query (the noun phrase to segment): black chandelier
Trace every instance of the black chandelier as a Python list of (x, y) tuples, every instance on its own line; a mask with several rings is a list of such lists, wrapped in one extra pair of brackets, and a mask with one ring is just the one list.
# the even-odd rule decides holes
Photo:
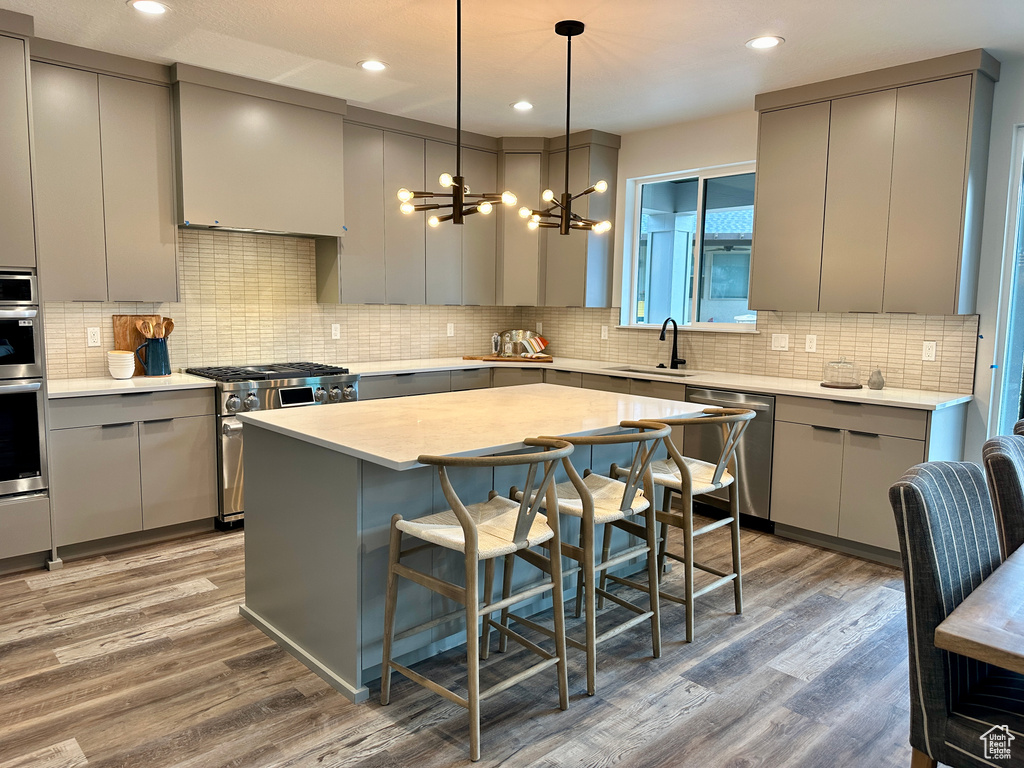
[(555, 28), (556, 34), (567, 37), (565, 162), (564, 191), (557, 201), (552, 189), (546, 189), (542, 194), (542, 201), (550, 204), (548, 208), (541, 210), (535, 210), (525, 206), (519, 209), (519, 215), (526, 220), (528, 228), (532, 230), (539, 228), (558, 228), (561, 235), (567, 235), (572, 231), (591, 231), (598, 235), (611, 230), (611, 222), (588, 219), (572, 212), (572, 201), (595, 192), (602, 193), (607, 190), (607, 181), (601, 180), (576, 195), (569, 193), (569, 165), (571, 86), (571, 38), (583, 33), (585, 27), (584, 23), (576, 20), (564, 20), (556, 23)]
[[(457, 0), (457, 128), (456, 171), (454, 176), (446, 172), (440, 175), (439, 184), (448, 192), (411, 191), (404, 187), (396, 193), (401, 203), (400, 210), (405, 214), (423, 211), (443, 211), (450, 208), (450, 213), (430, 215), (427, 224), (435, 228), (441, 223), (449, 220), (458, 225), (463, 225), (466, 216), (476, 213), (489, 214), (497, 202), (513, 207), (517, 202), (516, 196), (511, 192), (472, 194), (462, 174), (461, 115), (462, 72), (461, 61), (462, 35), (461, 0)], [(429, 201), (438, 198), (449, 201), (416, 203), (415, 200)]]

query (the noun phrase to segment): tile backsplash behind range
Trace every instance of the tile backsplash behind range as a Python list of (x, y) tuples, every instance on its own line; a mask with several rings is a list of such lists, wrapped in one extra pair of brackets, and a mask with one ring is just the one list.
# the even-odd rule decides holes
[[(668, 361), (670, 342), (659, 342), (656, 330), (617, 329), (618, 309), (369, 305), (318, 305), (315, 299), (315, 256), (313, 239), (182, 229), (178, 245), (179, 299), (175, 303), (47, 302), (43, 308), (49, 378), (107, 376), (105, 350), (113, 348), (112, 314), (158, 314), (175, 319), (175, 330), (168, 343), (173, 369), (195, 366), (307, 360), (330, 363), (448, 357), (489, 352), (491, 333), (510, 328), (534, 329), (539, 321), (555, 356), (650, 365)], [(972, 388), (978, 316), (871, 315), (758, 312), (756, 334), (680, 332), (680, 354), (691, 368), (820, 380), (823, 363), (843, 355), (859, 363), (864, 380), (876, 364), (881, 368), (888, 386), (970, 393)], [(921, 362), (922, 341), (935, 340), (939, 350), (935, 362)], [(789, 333), (789, 352), (771, 351), (771, 333)], [(86, 347), (87, 327), (101, 328), (101, 347)], [(817, 335), (817, 352), (804, 352), (804, 335)], [(339, 324), (341, 339), (331, 339), (331, 324)], [(446, 323), (455, 323), (455, 336), (446, 336)], [(608, 326), (608, 340), (601, 340), (601, 326)]]
[[(168, 341), (172, 369), (197, 366), (296, 361), (339, 363), (457, 356), (489, 352), (492, 332), (513, 327), (514, 307), (407, 306), (386, 305), (318, 305), (315, 298), (315, 255), (313, 239), (241, 233), (181, 230), (178, 245), (179, 302), (158, 304), (126, 302), (47, 302), (43, 306), (48, 378), (107, 376), (105, 351), (113, 348), (112, 314), (158, 314), (175, 319), (175, 329)], [(101, 347), (86, 347), (87, 327), (101, 328)], [(340, 324), (340, 340), (331, 339), (331, 324)], [(448, 322), (455, 324), (455, 336), (445, 335)]]

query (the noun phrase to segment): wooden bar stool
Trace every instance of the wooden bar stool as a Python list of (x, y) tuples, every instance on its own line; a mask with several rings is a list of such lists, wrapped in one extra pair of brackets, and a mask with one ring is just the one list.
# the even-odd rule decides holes
[[(653, 461), (651, 469), (654, 485), (664, 488), (663, 508), (655, 513), (657, 521), (661, 524), (657, 573), (660, 580), (667, 557), (684, 565), (684, 596), (679, 596), (660, 589), (660, 597), (685, 605), (686, 628), (686, 642), (693, 642), (694, 599), (730, 582), (734, 585), (735, 613), (742, 613), (742, 588), (739, 516), (739, 493), (736, 466), (736, 449), (749, 421), (756, 416), (752, 410), (733, 408), (705, 408), (704, 416), (661, 420), (670, 427), (701, 428), (719, 427), (722, 431), (723, 448), (717, 462), (713, 463), (683, 456), (669, 435), (662, 439), (668, 453), (667, 458)], [(725, 572), (694, 560), (694, 538), (725, 526), (731, 525), (732, 551), (732, 571)], [(692, 513), (694, 497), (711, 493), (725, 487), (729, 488), (730, 515), (694, 530)], [(667, 550), (668, 526), (680, 528), (683, 532), (683, 552), (680, 556)], [(693, 582), (694, 568), (716, 576), (714, 581), (695, 591)], [(672, 508), (672, 493), (679, 494), (682, 508), (678, 511)], [(612, 475), (625, 476), (630, 470), (612, 465)], [(606, 535), (603, 550), (606, 554), (610, 543)], [(618, 577), (609, 576), (612, 580), (621, 581)]]
[[(576, 617), (581, 615), (580, 587), (582, 586), (585, 621), (585, 643), (567, 636), (566, 644), (587, 653), (587, 694), (594, 695), (596, 688), (596, 645), (644, 621), (650, 621), (653, 657), (661, 655), (660, 617), (656, 570), (657, 534), (654, 516), (644, 515), (644, 525), (628, 518), (643, 514), (651, 504), (653, 489), (650, 472), (656, 443), (670, 434), (670, 427), (658, 423), (625, 421), (619, 427), (638, 431), (612, 435), (559, 437), (575, 445), (636, 445), (632, 461), (624, 482), (586, 470), (582, 478), (567, 457), (561, 460), (570, 481), (557, 484), (554, 496), (541, 502), (546, 511), (556, 507), (559, 513), (581, 518), (579, 544), (548, 542), (549, 557), (533, 551), (521, 553), (521, 557), (549, 573), (559, 567), (560, 559), (554, 553), (560, 552), (578, 563)], [(611, 568), (643, 555), (647, 555), (649, 584), (622, 581), (647, 594), (650, 606), (646, 610), (618, 596), (597, 587), (597, 578)], [(607, 550), (598, 562), (595, 553), (595, 527), (602, 524), (608, 534), (613, 526), (640, 538), (642, 542), (610, 557)], [(596, 629), (596, 598), (599, 594), (636, 615), (598, 635)], [(550, 636), (558, 631), (559, 607), (554, 608), (555, 630), (504, 609), (499, 624), (491, 622), (498, 629), (508, 628), (508, 619)], [(513, 564), (510, 558), (505, 559), (505, 585), (510, 584)], [(530, 491), (513, 488), (510, 495), (517, 499), (530, 498)], [(505, 643), (503, 635), (500, 650), (504, 650)]]
[[(538, 513), (537, 499), (549, 498), (554, 505), (554, 471), (558, 460), (569, 456), (575, 448), (569, 443), (555, 438), (526, 439), (523, 444), (545, 448), (538, 452), (503, 456), (465, 457), (419, 456), (419, 463), (437, 466), (441, 486), (450, 509), (408, 521), (399, 514), (392, 516), (386, 594), (381, 687), (381, 703), (389, 704), (391, 671), (396, 670), (413, 681), (469, 710), (471, 761), (480, 759), (480, 702), (552, 666), (557, 666), (560, 709), (567, 709), (568, 698), (564, 623), (561, 619), (563, 607), (561, 566), (557, 558), (548, 572), (550, 579), (510, 595), (507, 583), (501, 600), (492, 603), (494, 558), (511, 555), (546, 542), (557, 549), (561, 544), (557, 515), (550, 518)], [(468, 694), (464, 697), (394, 661), (391, 657), (399, 576), (412, 581), (464, 606), (467, 640)], [(479, 691), (479, 655), (477, 630), (479, 618), (504, 609), (514, 603), (550, 592), (556, 609), (554, 654), (505, 628), (503, 637), (511, 637), (541, 657), (540, 661), (483, 691)], [(464, 505), (449, 480), (447, 467), (489, 468), (527, 464), (527, 500), (517, 504), (492, 490), (486, 502)], [(437, 545), (464, 554), (465, 586), (460, 586), (411, 568), (401, 562), (403, 556)], [(406, 630), (402, 635), (410, 635), (453, 619), (460, 611)], [(485, 592), (482, 603), (477, 593), (479, 561), (485, 561)], [(402, 534), (409, 535), (426, 543), (402, 551)], [(540, 483), (535, 481), (542, 465)]]

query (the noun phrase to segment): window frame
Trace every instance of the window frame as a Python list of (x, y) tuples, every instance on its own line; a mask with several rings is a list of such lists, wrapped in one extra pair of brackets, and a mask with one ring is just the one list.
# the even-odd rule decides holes
[(624, 300), (620, 315), (620, 328), (660, 330), (661, 324), (639, 323), (634, 322), (639, 282), (638, 272), (643, 186), (647, 184), (693, 179), (697, 179), (697, 212), (692, 255), (694, 268), (691, 283), (689, 287), (690, 307), (690, 321), (679, 324), (680, 330), (703, 332), (757, 333), (756, 324), (738, 323), (696, 322), (700, 298), (697, 294), (701, 281), (701, 255), (703, 250), (704, 204), (705, 182), (710, 179), (756, 173), (756, 165), (753, 161), (704, 167), (675, 172), (649, 175), (627, 179), (627, 200), (632, 198), (631, 224), (623, 234), (623, 252), (626, 256), (623, 273), (623, 284), (628, 280), (629, 290), (624, 292)]

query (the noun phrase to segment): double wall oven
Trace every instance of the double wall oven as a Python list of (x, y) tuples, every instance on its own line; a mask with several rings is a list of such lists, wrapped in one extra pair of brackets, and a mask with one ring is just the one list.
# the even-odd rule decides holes
[(30, 271), (8, 270), (0, 273), (0, 497), (43, 491), (47, 486), (47, 476), (45, 443), (42, 344), (35, 274)]

